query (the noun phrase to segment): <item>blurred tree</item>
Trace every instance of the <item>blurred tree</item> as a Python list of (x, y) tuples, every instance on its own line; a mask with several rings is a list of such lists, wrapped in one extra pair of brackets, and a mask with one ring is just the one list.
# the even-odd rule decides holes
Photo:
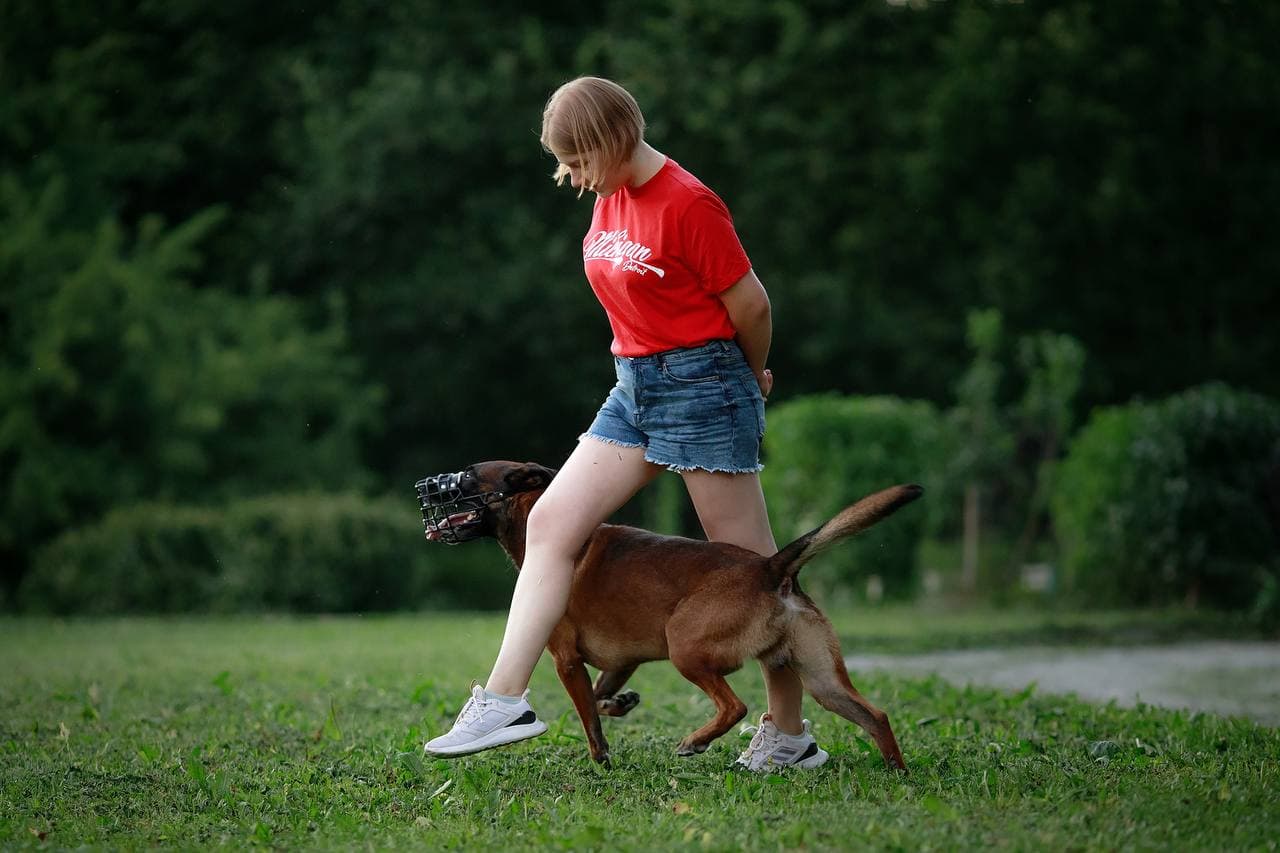
[(67, 212), (80, 226), (94, 224), (108, 211), (130, 228), (148, 214), (160, 213), (170, 222), (183, 221), (216, 204), (235, 213), (205, 238), (206, 261), (195, 284), (246, 288), (248, 269), (265, 261), (263, 244), (249, 237), (241, 213), (254, 206), (278, 168), (270, 140), (281, 117), (289, 113), (284, 63), (295, 45), (312, 41), (321, 16), (299, 4), (259, 4), (245, 0), (141, 2), (130, 0), (7, 0), (0, 9), (0, 81), (0, 169), (30, 176), (32, 187), (62, 176), (75, 188), (76, 202)]
[[(1079, 340), (1091, 355), (1078, 392), (1083, 406), (1169, 392), (1210, 378), (1277, 395), (1280, 244), (1266, 238), (1280, 193), (1280, 166), (1270, 141), (1280, 136), (1279, 4), (915, 3), (641, 0), (596, 5), (341, 1), (316, 7), (199, 0), (8, 0), (0, 6), (0, 172), (20, 196), (35, 200), (60, 181), (69, 197), (42, 238), (82, 259), (111, 221), (122, 253), (152, 215), (168, 223), (201, 223), (200, 260), (183, 273), (190, 290), (235, 295), (233, 313), (265, 300), (299, 329), (327, 328), (344, 316), (351, 337), (328, 352), (353, 352), (387, 393), (383, 428), (361, 430), (363, 461), (398, 490), (426, 471), (495, 456), (560, 461), (608, 387), (607, 326), (582, 277), (577, 254), (590, 204), (550, 185), (551, 162), (536, 144), (542, 103), (558, 83), (584, 72), (613, 76), (634, 90), (650, 121), (650, 138), (722, 194), (774, 303), (776, 398), (828, 390), (945, 401), (967, 361), (964, 316), (977, 305), (998, 308), (1011, 329), (1053, 329)], [(227, 428), (204, 438), (204, 453), (242, 455), (250, 434)], [(6, 306), (30, 301), (30, 285), (4, 279)]]
[(63, 217), (68, 205), (66, 183), (52, 180), (37, 196), (26, 192), (11, 177), (0, 179), (0, 330), (0, 548), (8, 582), (18, 579), (31, 548), (65, 526), (87, 521), (114, 506), (143, 498), (187, 501), (303, 486), (363, 487), (370, 483), (358, 460), (362, 435), (377, 427), (380, 391), (363, 383), (356, 360), (349, 355), (340, 311), (319, 331), (306, 329), (297, 306), (281, 297), (242, 298), (217, 290), (197, 291), (187, 281), (200, 271), (199, 242), (224, 214), (212, 209), (172, 229), (149, 217), (132, 236), (109, 217), (90, 230), (69, 229)]
[(431, 471), (457, 468), (482, 458), (533, 458), (558, 465), (596, 408), (610, 383), (609, 330), (575, 259), (591, 206), (548, 180), (554, 163), (537, 144), (542, 104), (552, 89), (565, 79), (572, 31), (584, 28), (577, 9), (564, 11), (563, 19), (515, 7), (499, 19), (489, 5), (438, 7), (402, 4), (388, 7), (372, 27), (378, 38), (376, 55), (362, 71), (330, 60), (348, 42), (361, 5), (336, 9), (320, 37), (292, 60), (288, 73), (299, 110), (280, 125), (276, 146), (286, 174), (258, 221), (263, 240), (274, 240), (274, 281), (300, 294), (340, 292), (350, 306), (354, 337), (389, 393), (385, 431), (369, 458), (399, 486)]
[(917, 107), (909, 107), (892, 168), (901, 204), (885, 213), (912, 212), (911, 253), (893, 272), (902, 285), (933, 290), (939, 305), (988, 304), (1000, 309), (1013, 328), (1052, 327), (1078, 338), (1093, 357), (1084, 390), (1087, 401), (1125, 399), (1136, 391), (1163, 393), (1214, 377), (1229, 378), (1275, 393), (1280, 380), (1250, 366), (1276, 359), (1275, 337), (1267, 328), (1277, 309), (1280, 244), (1265, 238), (1280, 191), (1280, 162), (1262, 153), (1280, 134), (1280, 118), (1271, 107), (1280, 96), (1274, 43), (1280, 28), (1280, 8), (1274, 4), (1100, 4), (1082, 1), (1059, 4), (934, 5), (924, 14), (949, 18)]
[(1070, 336), (1046, 331), (1020, 338), (1018, 354), (1019, 364), (1027, 379), (1025, 391), (1015, 410), (1019, 444), (1035, 447), (1031, 486), (1025, 501), (1025, 520), (1010, 557), (1004, 580), (1007, 587), (1016, 582), (1019, 569), (1026, 559), (1048, 513), (1054, 475), (1067, 440), (1074, 428), (1074, 405), (1082, 382), (1085, 354), (1080, 343)]
[(963, 590), (974, 592), (978, 583), (980, 534), (982, 523), (982, 497), (993, 481), (1007, 467), (1012, 455), (1012, 437), (998, 403), (998, 397), (1002, 371), (998, 356), (1002, 335), (1002, 317), (997, 309), (970, 312), (967, 322), (969, 343), (974, 357), (956, 387), (956, 404), (947, 414), (953, 432), (954, 454), (950, 460), (950, 477), (964, 484), (961, 581)]

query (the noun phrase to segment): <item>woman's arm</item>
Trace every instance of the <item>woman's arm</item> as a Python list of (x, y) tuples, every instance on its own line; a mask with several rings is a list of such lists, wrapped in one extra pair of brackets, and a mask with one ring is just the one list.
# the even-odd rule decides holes
[(740, 280), (718, 295), (728, 311), (730, 320), (737, 333), (737, 341), (754, 373), (763, 395), (768, 396), (773, 385), (772, 373), (765, 367), (771, 343), (772, 330), (770, 301), (766, 292), (753, 270), (749, 270)]

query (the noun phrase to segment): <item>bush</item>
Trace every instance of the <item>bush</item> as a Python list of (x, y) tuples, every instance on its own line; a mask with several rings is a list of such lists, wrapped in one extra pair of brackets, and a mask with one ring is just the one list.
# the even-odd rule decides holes
[[(918, 482), (928, 487), (935, 464), (932, 451), (939, 435), (939, 418), (931, 404), (888, 397), (850, 397), (818, 395), (794, 399), (770, 410), (763, 483), (780, 546), (824, 523), (843, 507), (872, 492), (897, 483)], [(849, 588), (877, 574), (889, 597), (904, 597), (913, 591), (916, 578), (916, 550), (924, 531), (925, 513), (918, 508), (910, 508), (835, 549), (802, 573), (821, 589)]]
[(114, 511), (95, 524), (63, 534), (37, 553), (33, 568), (20, 589), (19, 602), (26, 610), (77, 614), (262, 611), (320, 612), (389, 610), (422, 607), (505, 607), (509, 600), (513, 571), (496, 544), (449, 548), (424, 542), (420, 518), (411, 499), (308, 493), (250, 499), (217, 509), (156, 504), (138, 505)]
[(1054, 523), (1064, 551), (1068, 587), (1102, 604), (1204, 603), (1227, 608), (1269, 608), (1263, 597), (1273, 592), (1280, 569), (1280, 405), (1274, 400), (1211, 383), (1156, 403), (1139, 403), (1099, 410), (1073, 442), (1052, 498)]

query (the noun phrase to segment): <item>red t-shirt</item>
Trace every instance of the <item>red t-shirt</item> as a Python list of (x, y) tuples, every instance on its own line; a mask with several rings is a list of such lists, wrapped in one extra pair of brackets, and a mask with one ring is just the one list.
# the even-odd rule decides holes
[(584, 267), (591, 286), (605, 310), (614, 333), (613, 354), (634, 357), (736, 336), (719, 294), (742, 278), (752, 266), (735, 232), (729, 211), (718, 196), (669, 157), (659, 172), (639, 187), (623, 186), (608, 197), (597, 198), (590, 229), (583, 242)]

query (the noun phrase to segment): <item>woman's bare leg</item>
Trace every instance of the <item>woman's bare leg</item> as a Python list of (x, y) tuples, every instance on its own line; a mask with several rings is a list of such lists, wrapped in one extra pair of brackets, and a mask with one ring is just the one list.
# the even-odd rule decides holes
[(485, 688), (492, 693), (518, 697), (527, 687), (534, 668), (552, 632), (566, 611), (572, 579), (574, 558), (592, 531), (663, 469), (644, 460), (644, 448), (618, 446), (584, 436), (533, 508), (527, 524), (525, 559), (517, 579), (502, 644)]
[[(765, 556), (771, 556), (778, 551), (770, 526), (765, 502), (758, 475), (754, 473), (734, 473), (695, 471), (681, 472), (707, 538), (712, 541), (725, 542), (749, 549)], [(797, 735), (803, 731), (802, 704), (804, 689), (801, 680), (790, 667), (772, 670), (762, 664), (768, 699), (768, 711), (774, 723), (782, 733)]]

